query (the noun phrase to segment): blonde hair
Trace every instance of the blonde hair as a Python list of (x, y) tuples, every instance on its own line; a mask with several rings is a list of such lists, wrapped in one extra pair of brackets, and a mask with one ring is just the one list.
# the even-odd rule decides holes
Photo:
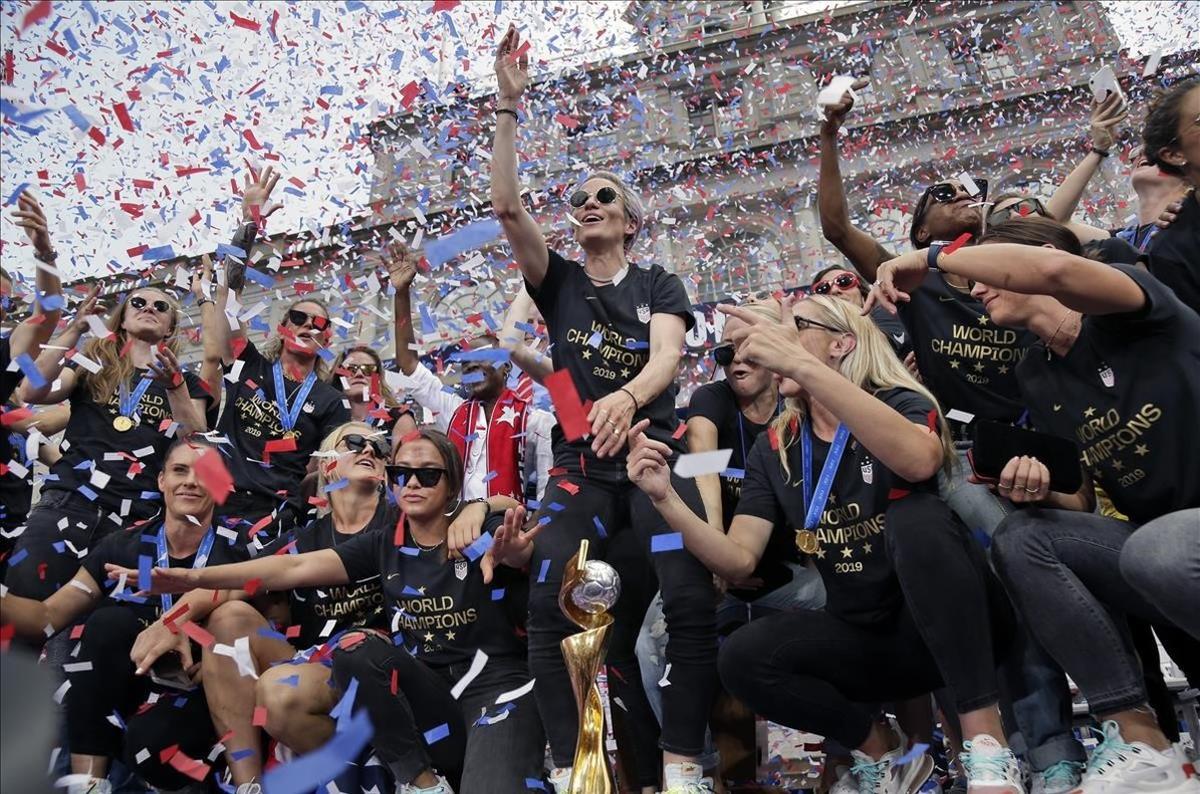
[(375, 350), (365, 345), (355, 345), (343, 350), (337, 357), (332, 367), (332, 373), (338, 376), (338, 371), (343, 368), (345, 361), (351, 354), (362, 353), (369, 356), (377, 368), (379, 392), (378, 396), (382, 398), (384, 406), (390, 408), (400, 407), (401, 402), (387, 384), (384, 375), (384, 369), (381, 357)]
[[(336, 453), (338, 444), (348, 435), (358, 434), (367, 438), (376, 437), (388, 442), (386, 435), (381, 429), (362, 422), (351, 421), (338, 426), (324, 438), (319, 448), (319, 453), (323, 453), (317, 465), (317, 496), (321, 498), (330, 482), (329, 473), (336, 464), (337, 458), (330, 453)], [(327, 500), (325, 505), (318, 508), (318, 515), (324, 515), (332, 511), (331, 504), (336, 490)], [(384, 457), (384, 463), (390, 462), (390, 454)]]
[(169, 331), (163, 340), (172, 353), (179, 355), (180, 347), (177, 335), (180, 315), (180, 306), (175, 297), (166, 291), (155, 287), (142, 287), (130, 291), (104, 324), (113, 335), (103, 338), (91, 338), (83, 345), (82, 354), (101, 365), (99, 371), (94, 373), (86, 370), (77, 370), (81, 384), (86, 387), (92, 400), (98, 404), (105, 405), (118, 390), (121, 384), (128, 384), (135, 369), (132, 359), (125, 349), (129, 339), (122, 327), (128, 308), (130, 298), (149, 292), (154, 292), (162, 295), (171, 308), (171, 323)]
[[(942, 445), (944, 470), (949, 471), (954, 463), (953, 443), (948, 426), (934, 397), (904, 366), (883, 334), (870, 319), (861, 315), (857, 306), (845, 301), (825, 296), (810, 296), (804, 301), (818, 309), (816, 320), (856, 337), (856, 345), (838, 364), (838, 371), (856, 386), (873, 395), (880, 391), (896, 388), (901, 388), (916, 392), (929, 400), (937, 413), (937, 429)], [(781, 413), (774, 421), (771, 428), (778, 440), (778, 451), (782, 467), (789, 482), (791, 474), (786, 451), (799, 435), (799, 427), (806, 417), (806, 407), (800, 399), (788, 398)]]
[(777, 323), (781, 321), (781, 305), (779, 301), (773, 298), (758, 300), (753, 300), (739, 307), (772, 322)]
[[(264, 344), (260, 352), (265, 359), (272, 362), (278, 360), (283, 348), (283, 339), (278, 333)], [(332, 380), (333, 370), (321, 356), (316, 355), (315, 368), (319, 380), (328, 383)], [(295, 301), (288, 305), (283, 312), (283, 316), (298, 306), (304, 303), (311, 303), (321, 307), (327, 318), (331, 316), (328, 306), (320, 299), (306, 297)]]
[(572, 189), (568, 196), (581, 189), (586, 182), (595, 179), (601, 179), (612, 183), (622, 201), (626, 220), (635, 222), (635, 230), (624, 237), (624, 248), (627, 253), (632, 247), (644, 224), (645, 214), (645, 206), (641, 196), (618, 175), (611, 171), (599, 170), (591, 172)]

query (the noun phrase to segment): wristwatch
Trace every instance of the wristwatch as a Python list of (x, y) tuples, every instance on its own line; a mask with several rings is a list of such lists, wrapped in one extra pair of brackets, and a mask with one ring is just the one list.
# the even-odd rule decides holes
[(938, 257), (945, 246), (941, 243), (932, 243), (927, 250), (927, 264), (930, 270), (942, 271), (938, 264)]

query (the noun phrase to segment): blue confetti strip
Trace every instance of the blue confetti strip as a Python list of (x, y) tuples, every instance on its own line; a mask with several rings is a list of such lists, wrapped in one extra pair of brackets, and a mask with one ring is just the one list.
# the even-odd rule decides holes
[(550, 560), (548, 559), (543, 560), (538, 574), (537, 581), (539, 583), (544, 583), (548, 574), (550, 566)]
[(444, 723), (426, 731), (423, 734), (426, 744), (431, 745), (449, 736), (450, 732), (448, 724)]
[(493, 546), (493, 538), (490, 532), (484, 532), (480, 537), (462, 551), (471, 561), (475, 561), (484, 555)]
[(657, 553), (678, 550), (682, 550), (684, 546), (682, 535), (681, 533), (664, 533), (652, 537), (651, 544), (651, 553)]

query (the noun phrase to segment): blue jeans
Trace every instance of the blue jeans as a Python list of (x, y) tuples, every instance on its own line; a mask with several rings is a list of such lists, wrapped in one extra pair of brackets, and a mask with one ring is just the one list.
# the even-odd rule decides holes
[(1121, 575), (1148, 601), (1156, 607), (1174, 624), (1195, 638), (1200, 639), (1200, 560), (1200, 508), (1193, 508), (1164, 515), (1143, 525), (1132, 534), (1122, 547), (1119, 560)]
[[(1012, 648), (1000, 669), (1001, 687), (1011, 705), (1011, 714), (1004, 715), (1019, 729), (1019, 735), (1008, 737), (1015, 751), (1022, 751), (1034, 771), (1041, 771), (1062, 760), (1084, 762), (1086, 753), (1072, 732), (1072, 700), (1063, 670), (1029, 634), (1029, 628), (1021, 621)], [(1002, 521), (1016, 509), (1012, 503), (996, 495), (985, 485), (968, 482), (970, 467), (965, 454), (971, 445), (960, 442), (955, 444), (959, 464), (951, 475), (939, 474), (939, 494), (966, 525), (976, 539), (990, 552), (991, 540)]]
[[(734, 624), (744, 624), (760, 617), (798, 609), (820, 609), (825, 604), (825, 588), (819, 573), (814, 569), (798, 564), (788, 564), (793, 572), (793, 581), (752, 601), (744, 601), (728, 594), (723, 597), (716, 611), (716, 624), (719, 630)], [(650, 604), (637, 640), (637, 654), (643, 685), (652, 709), (661, 723), (662, 715), (662, 695), (659, 683), (667, 672), (666, 648), (668, 639), (660, 592)], [(712, 742), (711, 732), (706, 731), (704, 750), (697, 762), (707, 770), (719, 766), (719, 756)]]

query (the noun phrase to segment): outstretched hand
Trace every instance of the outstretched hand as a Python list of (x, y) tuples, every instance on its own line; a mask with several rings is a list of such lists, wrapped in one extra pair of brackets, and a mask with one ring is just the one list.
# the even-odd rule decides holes
[(91, 327), (86, 318), (92, 315), (103, 316), (107, 311), (107, 307), (99, 301), (100, 285), (96, 284), (89, 292), (77, 309), (69, 328), (81, 334), (87, 331)]
[(745, 325), (729, 332), (728, 337), (735, 345), (742, 359), (763, 367), (779, 375), (790, 376), (797, 361), (811, 355), (803, 345), (792, 310), (795, 300), (793, 296), (786, 296), (781, 303), (780, 321), (776, 322), (741, 307), (721, 304), (717, 307), (722, 313), (742, 321)]
[(37, 254), (41, 256), (51, 256), (54, 252), (49, 232), (47, 218), (37, 199), (27, 190), (20, 192), (17, 203), (17, 208), (10, 213), (16, 225), (23, 228), (34, 247)]
[(417, 266), (421, 256), (413, 251), (403, 241), (392, 241), (384, 246), (380, 253), (380, 257), (386, 266), (391, 284), (398, 290), (406, 290), (410, 288), (417, 273)]
[(846, 117), (853, 108), (855, 102), (854, 95), (850, 92), (864, 89), (868, 84), (868, 80), (859, 77), (852, 85), (851, 89), (845, 92), (838, 103), (824, 107), (824, 126), (827, 131), (835, 131), (841, 127)]
[(244, 178), (242, 202), (243, 221), (259, 223), (281, 208), (281, 204), (269, 201), (271, 194), (279, 180), (281, 176), (269, 164), (256, 173), (252, 171)]
[(520, 99), (529, 81), (529, 64), (528, 49), (522, 50), (522, 38), (514, 25), (510, 25), (499, 44), (495, 61), (495, 72), (497, 77), (500, 101), (514, 103)]
[(627, 458), (627, 475), (634, 484), (656, 502), (666, 499), (672, 490), (669, 460), (672, 451), (666, 444), (649, 438), (645, 433), (650, 421), (644, 418), (632, 428), (629, 435), (630, 449)]
[(493, 581), (495, 567), (502, 564), (517, 567), (523, 566), (531, 556), (533, 541), (544, 525), (539, 522), (533, 522), (528, 528), (524, 527), (526, 512), (524, 507), (518, 506), (506, 510), (503, 524), (494, 533), (492, 546), (481, 559), (481, 569), (485, 585)]

